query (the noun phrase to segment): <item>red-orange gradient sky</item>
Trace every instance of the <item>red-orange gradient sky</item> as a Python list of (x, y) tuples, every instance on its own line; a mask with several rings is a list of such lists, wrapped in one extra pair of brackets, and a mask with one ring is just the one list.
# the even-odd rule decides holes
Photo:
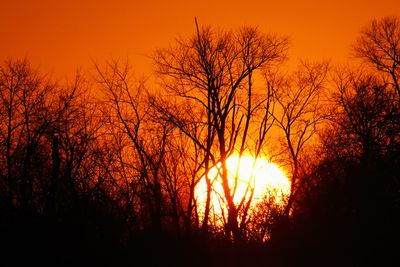
[(263, 31), (270, 31), (290, 36), (292, 44), (291, 58), (328, 59), (341, 62), (349, 55), (349, 49), (362, 26), (374, 18), (390, 15), (400, 16), (400, 0), (304, 0), (300, 1), (290, 0), (248, 0), (244, 1), (230, 0), (171, 0), (167, 1), (155, 0), (12, 0), (0, 0), (0, 60), (10, 57), (28, 57), (34, 65), (39, 65), (41, 69), (58, 77), (69, 75), (79, 67), (86, 68), (91, 66), (93, 60), (101, 62), (102, 60), (128, 56), (137, 74), (146, 73), (150, 70), (150, 61), (147, 57), (156, 47), (165, 47), (178, 36), (191, 34), (194, 30), (194, 17), (198, 18), (200, 24), (208, 24), (228, 29), (246, 25), (258, 26)]

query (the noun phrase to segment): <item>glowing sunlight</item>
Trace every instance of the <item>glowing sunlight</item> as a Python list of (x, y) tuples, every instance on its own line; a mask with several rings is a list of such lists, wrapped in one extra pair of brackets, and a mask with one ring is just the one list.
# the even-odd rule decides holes
[[(273, 200), (274, 204), (283, 205), (284, 198), (290, 193), (290, 182), (282, 170), (276, 165), (263, 158), (256, 159), (251, 156), (242, 156), (241, 158), (237, 155), (233, 155), (227, 159), (228, 180), (235, 204), (238, 206), (243, 199), (247, 202), (252, 196), (250, 208), (267, 197)], [(217, 221), (222, 220), (227, 213), (226, 203), (224, 193), (219, 174), (222, 171), (219, 165), (209, 170), (209, 178), (212, 184), (212, 189), (210, 205), (210, 213), (212, 218)], [(204, 176), (197, 186), (195, 193), (200, 216), (204, 215), (205, 206), (207, 195), (207, 186), (206, 179)]]

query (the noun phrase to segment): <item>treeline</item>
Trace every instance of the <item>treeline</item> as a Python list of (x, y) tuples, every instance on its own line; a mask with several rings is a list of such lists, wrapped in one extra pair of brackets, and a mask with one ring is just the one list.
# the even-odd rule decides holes
[[(290, 41), (285, 37), (264, 33), (250, 26), (234, 31), (226, 31), (197, 26), (192, 37), (178, 40), (175, 46), (157, 50), (153, 56), (156, 83), (151, 85), (134, 77), (129, 63), (113, 60), (95, 66), (91, 73), (79, 73), (67, 83), (55, 81), (31, 66), (27, 59), (8, 59), (0, 67), (0, 209), (3, 261), (63, 265), (116, 265), (145, 263), (141, 265), (234, 265), (349, 265), (370, 264), (372, 259), (395, 257), (398, 248), (400, 217), (400, 66), (400, 19), (394, 16), (372, 21), (362, 30), (353, 47), (354, 56), (363, 63), (337, 67), (325, 62), (301, 62), (296, 70), (289, 73), (284, 68)], [(276, 204), (279, 192), (266, 192), (263, 201), (254, 203), (252, 183), (241, 201), (234, 201), (239, 178), (230, 181), (226, 161), (232, 154), (266, 158), (285, 169), (291, 182), (290, 195), (285, 195), (281, 204)], [(224, 214), (216, 214), (210, 196), (217, 183), (222, 184), (223, 192), (219, 192)], [(196, 186), (202, 178), (207, 183), (206, 203), (198, 203)], [(209, 170), (218, 166), (218, 177), (210, 177)]]

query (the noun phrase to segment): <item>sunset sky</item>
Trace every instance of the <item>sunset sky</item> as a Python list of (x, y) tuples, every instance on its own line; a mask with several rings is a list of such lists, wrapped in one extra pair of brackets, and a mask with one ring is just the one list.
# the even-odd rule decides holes
[(164, 47), (173, 42), (176, 37), (189, 35), (195, 30), (194, 20), (196, 16), (200, 24), (208, 24), (226, 29), (236, 28), (245, 25), (257, 26), (263, 31), (273, 32), (290, 37), (292, 46), (289, 54), (294, 61), (298, 58), (315, 59), (331, 59), (335, 62), (341, 62), (348, 57), (350, 46), (354, 41), (360, 29), (373, 18), (391, 15), (400, 16), (400, 5), (398, 0), (333, 0), (329, 1), (313, 0), (294, 1), (250, 0), (246, 1), (228, 0), (219, 1), (213, 0), (192, 1), (184, 0), (171, 0), (167, 1), (155, 0), (138, 1), (134, 0), (85, 0), (17, 0), (0, 2), (0, 35), (2, 39), (0, 43), (0, 60), (4, 61), (7, 57), (28, 57), (33, 64), (58, 77), (70, 75), (79, 67), (86, 68), (90, 67), (93, 61), (100, 62), (106, 59), (129, 57), (136, 73), (148, 73), (151, 65), (148, 57), (157, 47)]

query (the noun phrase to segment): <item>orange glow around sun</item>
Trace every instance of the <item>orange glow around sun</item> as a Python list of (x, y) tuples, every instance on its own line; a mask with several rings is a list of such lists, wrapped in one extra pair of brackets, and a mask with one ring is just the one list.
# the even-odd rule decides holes
[[(251, 156), (244, 156), (232, 155), (227, 160), (228, 177), (231, 190), (235, 204), (239, 205), (244, 198), (246, 202), (250, 199), (251, 193), (254, 190), (251, 202), (251, 208), (261, 201), (267, 196), (273, 199), (275, 205), (284, 205), (284, 199), (290, 194), (290, 182), (283, 171), (276, 165), (263, 158), (255, 158)], [(219, 177), (220, 165), (210, 168), (209, 174), (209, 178), (212, 184), (212, 190), (210, 203), (211, 207), (210, 214), (213, 220), (219, 221), (223, 220), (227, 213), (227, 208), (220, 176)], [(200, 218), (204, 213), (205, 205), (207, 197), (207, 186), (205, 176), (200, 181), (196, 188), (195, 194)]]

